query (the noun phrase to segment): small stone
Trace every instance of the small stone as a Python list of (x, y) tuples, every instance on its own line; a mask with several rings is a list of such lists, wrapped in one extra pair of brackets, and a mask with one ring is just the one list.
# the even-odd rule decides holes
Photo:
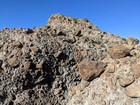
[(36, 68), (41, 69), (43, 67), (43, 63), (45, 62), (42, 61), (36, 64)]
[(60, 90), (59, 89), (55, 89), (54, 91), (54, 95), (58, 95), (60, 92)]
[(42, 77), (41, 77), (37, 79), (38, 80), (33, 83), (36, 85), (40, 83), (46, 79)]
[(10, 101), (14, 99), (16, 97), (12, 94), (9, 94), (8, 97), (9, 102)]
[(126, 95), (132, 98), (140, 98), (140, 84), (138, 83), (134, 83), (130, 85), (126, 88)]
[(113, 64), (108, 64), (108, 67), (107, 65), (106, 69), (101, 76), (102, 77), (107, 77), (107, 74), (110, 73), (114, 73), (115, 69), (115, 65)]
[(126, 99), (125, 105), (133, 105), (133, 104), (132, 100), (128, 99)]
[(20, 62), (19, 61), (17, 58), (17, 57), (14, 56), (8, 60), (8, 64), (13, 67), (14, 67), (18, 66)]
[(31, 47), (31, 49), (32, 53), (33, 51), (33, 54), (35, 54), (40, 50), (36, 47), (35, 46)]
[(4, 53), (0, 51), (0, 59), (4, 59)]
[(22, 52), (25, 53), (31, 52), (30, 51), (29, 47), (25, 46), (22, 48)]
[(58, 52), (54, 54), (54, 58), (55, 57), (60, 60), (63, 61), (61, 60), (65, 61), (68, 57), (63, 51), (58, 51)]
[(82, 80), (79, 86), (80, 91), (83, 91), (87, 86), (88, 88), (88, 86), (90, 83), (86, 81)]
[(130, 50), (130, 54), (133, 56), (136, 56), (138, 54), (133, 50), (131, 52)]
[(55, 57), (57, 58), (62, 52), (63, 51), (59, 51), (55, 53), (54, 56)]
[(22, 51), (20, 50), (18, 50), (16, 54), (17, 57), (18, 55), (18, 57), (22, 55)]
[(131, 69), (135, 76), (139, 77), (140, 75), (140, 64), (135, 64), (133, 65), (132, 65)]
[(124, 77), (120, 79), (120, 85), (123, 87), (125, 87), (133, 83), (134, 81), (134, 77), (130, 76), (131, 77)]
[(99, 76), (104, 70), (106, 66), (107, 65), (102, 62), (90, 61), (83, 61), (78, 65), (79, 71), (79, 73), (82, 78), (87, 81), (90, 81)]
[(27, 61), (23, 63), (24, 69), (24, 70), (28, 70), (30, 67), (31, 63), (28, 61)]
[(14, 41), (13, 44), (13, 46), (20, 48), (24, 47), (23, 46), (21, 43), (22, 42), (16, 41)]
[(139, 43), (139, 42), (140, 41), (132, 37), (131, 37), (126, 39), (128, 44), (128, 48), (130, 49), (135, 48), (133, 47)]
[(111, 57), (111, 58), (116, 59), (122, 58), (125, 57), (130, 54), (130, 50), (127, 48), (123, 46), (119, 45), (117, 46), (115, 46), (111, 48), (109, 48), (109, 51), (108, 51)]

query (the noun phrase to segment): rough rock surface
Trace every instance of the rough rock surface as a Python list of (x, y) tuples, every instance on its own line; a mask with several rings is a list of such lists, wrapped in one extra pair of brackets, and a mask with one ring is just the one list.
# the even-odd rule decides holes
[(116, 45), (118, 46), (115, 46), (109, 49), (109, 53), (110, 55), (113, 59), (117, 59), (125, 57), (129, 55), (130, 54), (130, 50), (127, 48), (121, 45)]
[(140, 72), (139, 68), (140, 60), (140, 47), (138, 44), (139, 40), (132, 38), (126, 38), (128, 39), (121, 38), (117, 35), (107, 33), (102, 31), (96, 26), (91, 23), (86, 19), (80, 19), (68, 17), (59, 14), (55, 14), (48, 19), (48, 24), (39, 28), (27, 29), (26, 28), (12, 29), (6, 28), (0, 31), (0, 105), (140, 105), (140, 90), (139, 92), (140, 76), (139, 78)]
[(101, 62), (91, 61), (84, 61), (80, 62), (80, 63), (78, 67), (80, 76), (85, 80), (90, 81), (97, 77), (103, 72), (106, 65), (105, 64)]

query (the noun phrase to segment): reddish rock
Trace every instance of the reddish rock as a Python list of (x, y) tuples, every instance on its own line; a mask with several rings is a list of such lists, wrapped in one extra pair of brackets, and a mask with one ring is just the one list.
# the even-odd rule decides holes
[(17, 58), (18, 57), (13, 56), (15, 57), (13, 57), (8, 60), (8, 64), (13, 67), (18, 66), (20, 62), (19, 61)]
[(116, 59), (122, 58), (125, 57), (130, 54), (130, 50), (127, 48), (123, 46), (119, 45), (117, 46), (115, 46), (111, 48), (109, 48), (109, 51), (108, 51), (111, 57), (111, 58)]
[(140, 76), (140, 64), (136, 64), (132, 65), (131, 69), (135, 76)]
[(131, 77), (124, 77), (120, 79), (120, 85), (123, 87), (127, 86), (133, 83), (134, 81), (134, 77), (130, 76)]
[(13, 44), (14, 47), (18, 48), (22, 48), (23, 46), (21, 42), (19, 41), (14, 41)]
[(78, 65), (79, 71), (80, 76), (85, 80), (90, 81), (97, 77), (104, 71), (106, 64), (102, 63), (104, 62), (89, 61), (84, 61), (82, 62)]
[(23, 63), (24, 69), (24, 70), (28, 70), (30, 67), (31, 63), (27, 61)]

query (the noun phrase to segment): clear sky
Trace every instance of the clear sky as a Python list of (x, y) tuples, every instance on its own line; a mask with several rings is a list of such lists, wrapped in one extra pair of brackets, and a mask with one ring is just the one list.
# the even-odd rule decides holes
[(46, 24), (48, 19), (52, 14), (59, 13), (63, 14), (67, 16), (75, 17), (80, 18), (88, 18), (92, 23), (96, 25), (102, 30), (111, 33), (117, 34), (121, 36), (122, 37), (128, 37), (132, 36), (137, 38), (140, 39), (140, 0), (0, 0), (0, 29), (7, 28), (5, 27), (12, 28), (17, 28), (22, 27), (26, 28), (31, 28), (35, 26), (39, 27)]

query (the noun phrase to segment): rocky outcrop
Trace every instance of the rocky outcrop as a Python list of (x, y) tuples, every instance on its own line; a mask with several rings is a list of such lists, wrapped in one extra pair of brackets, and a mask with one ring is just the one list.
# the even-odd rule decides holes
[(12, 29), (6, 28), (0, 31), (0, 105), (68, 105), (138, 105), (140, 102), (140, 97), (139, 84), (140, 80), (139, 76), (140, 74), (139, 70), (140, 58), (140, 47), (138, 44), (138, 40), (134, 38), (126, 38), (128, 39), (121, 38), (117, 35), (107, 33), (102, 31), (96, 26), (91, 23), (86, 19), (80, 19), (69, 17), (63, 16), (65, 15), (55, 14), (50, 17), (47, 25), (39, 28), (28, 29), (24, 28), (16, 29)]

